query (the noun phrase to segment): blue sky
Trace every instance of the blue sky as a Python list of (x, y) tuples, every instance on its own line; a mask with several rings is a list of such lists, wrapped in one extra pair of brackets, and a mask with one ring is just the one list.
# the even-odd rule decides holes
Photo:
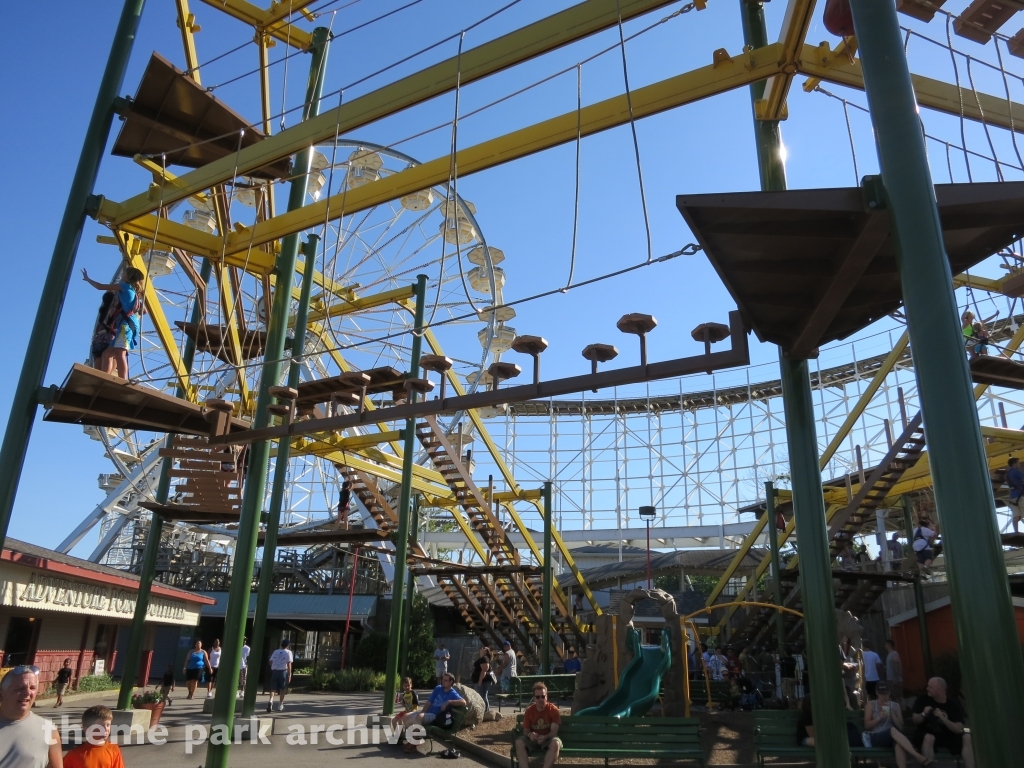
[[(58, 0), (42, 15), (28, 3), (9, 7), (9, 59), (16, 73), (6, 79), (2, 138), (9, 150), (2, 193), (7, 233), (7, 298), (0, 305), (10, 372), (0, 380), (0, 399), (10, 401), (54, 239), (119, 10), (118, 1), (84, 4)], [(593, 341), (618, 343), (627, 363), (637, 352), (613, 327), (625, 311), (655, 314), (661, 325), (649, 338), (652, 360), (696, 352), (688, 331), (702, 321), (724, 322), (732, 302), (705, 258), (698, 255), (643, 269), (619, 279), (518, 307), (518, 332), (543, 334), (552, 345), (545, 359), (546, 377), (581, 372), (580, 348)], [(758, 184), (747, 90), (742, 89), (636, 123), (655, 257), (692, 241), (674, 203), (677, 193), (755, 190)], [(561, 285), (569, 270), (576, 148), (569, 144), (460, 180), (459, 193), (476, 203), (489, 243), (506, 251), (509, 300)], [(577, 280), (595, 276), (646, 259), (646, 239), (630, 130), (626, 126), (583, 140)], [(52, 547), (102, 498), (95, 477), (112, 469), (99, 447), (76, 427), (36, 423), (9, 535)], [(333, 42), (325, 91), (332, 92), (464, 28), (506, 3), (425, 0), (405, 11)], [(627, 45), (630, 85), (636, 88), (709, 63), (713, 49), (740, 50), (739, 2), (712, 0), (707, 9), (673, 19)], [(842, 104), (821, 94), (801, 91), (802, 76), (794, 87), (783, 129), (791, 188), (849, 186), (856, 179)], [(105, 280), (116, 264), (116, 252), (94, 241), (104, 228), (88, 221), (68, 293), (46, 383), (59, 383), (72, 362), (84, 359), (97, 294), (77, 278), (78, 266)], [(459, 123), (459, 143), (465, 146), (576, 108), (575, 71)], [(619, 40), (615, 28), (462, 90), (460, 112), (464, 113), (576, 63)], [(171, 0), (149, 0), (122, 93), (133, 94), (151, 51), (157, 50), (180, 67), (184, 62)], [(454, 101), (450, 94), (360, 131), (355, 136), (387, 145), (452, 118)], [(979, 88), (1002, 96), (1003, 78), (980, 64), (953, 72), (949, 52), (914, 37), (910, 50), (913, 69), (944, 79), (975, 77)], [(250, 40), (253, 31), (197, 1), (192, 8), (204, 30), (195, 38), (201, 62)], [(525, 0), (465, 35), (467, 49), (570, 4), (562, 0)], [(582, 67), (584, 105), (623, 92), (622, 61), (616, 50)], [(96, 192), (119, 200), (144, 190), (150, 177), (126, 158), (104, 158)], [(299, 53), (274, 69), (273, 103), (292, 108), (301, 101), (309, 57)], [(404, 2), (334, 2), (320, 20), (338, 34)], [(214, 89), (215, 95), (252, 120), (259, 116), (257, 81), (251, 76)], [(257, 66), (252, 45), (202, 69), (204, 85), (214, 86)], [(344, 90), (350, 99), (419, 67), (457, 53), (455, 39), (382, 76)], [(1017, 164), (1016, 151), (1006, 132), (966, 125), (967, 146), (988, 155), (990, 140), (998, 156)], [(859, 174), (878, 172), (867, 115), (853, 109), (851, 120)], [(936, 181), (968, 181), (963, 155), (930, 142)], [(447, 154), (451, 135), (446, 128), (398, 146), (423, 161)], [(961, 126), (957, 118), (924, 113), (928, 132), (959, 143)], [(778, 31), (786, 5), (780, 0), (766, 5), (770, 39)], [(678, 3), (625, 25), (627, 36), (676, 10)], [(974, 158), (971, 171), (974, 181), (996, 178), (992, 164)], [(836, 41), (821, 26), (819, 9), (807, 42)], [(992, 50), (955, 37), (956, 46), (991, 61)], [(775, 348), (754, 345), (754, 363), (775, 360)], [(942, 21), (913, 28), (945, 41)], [(1024, 100), (1020, 76), (1008, 84), (1016, 101)], [(863, 106), (864, 94), (829, 88)], [(1006, 179), (1021, 179), (1022, 173), (1007, 168)], [(1006, 63), (1016, 71), (1024, 70), (1020, 59)], [(286, 48), (281, 44), (271, 52), (277, 60)]]

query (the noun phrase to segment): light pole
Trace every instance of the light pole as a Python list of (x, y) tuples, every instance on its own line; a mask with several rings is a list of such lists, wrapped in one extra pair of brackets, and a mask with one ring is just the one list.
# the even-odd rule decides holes
[(639, 508), (639, 517), (645, 521), (647, 529), (647, 583), (648, 589), (652, 588), (651, 569), (650, 523), (656, 516), (656, 508), (653, 506), (643, 506)]

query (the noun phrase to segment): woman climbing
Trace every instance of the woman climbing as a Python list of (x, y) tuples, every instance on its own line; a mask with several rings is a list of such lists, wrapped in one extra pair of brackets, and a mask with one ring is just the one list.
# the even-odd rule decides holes
[(139, 319), (143, 311), (143, 288), (145, 276), (139, 269), (126, 267), (123, 274), (124, 281), (119, 283), (103, 284), (91, 279), (86, 270), (82, 269), (83, 279), (96, 289), (114, 294), (101, 328), (94, 337), (92, 347), (93, 358), (99, 357), (97, 368), (107, 373), (111, 373), (123, 379), (128, 380), (128, 351), (137, 347), (141, 331)]
[(965, 341), (965, 345), (971, 360), (988, 354), (989, 335), (983, 321), (977, 320), (973, 312), (966, 310), (962, 316), (962, 331)]

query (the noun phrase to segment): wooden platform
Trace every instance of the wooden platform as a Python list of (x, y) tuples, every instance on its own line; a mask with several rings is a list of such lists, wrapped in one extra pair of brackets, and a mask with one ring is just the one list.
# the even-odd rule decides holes
[[(675, 203), (759, 340), (778, 344), (790, 357), (812, 357), (820, 345), (847, 337), (901, 307), (901, 283), (896, 261), (896, 243), (890, 228), (888, 213), (882, 207), (869, 208), (869, 189), (847, 188), (678, 196)], [(1024, 232), (1024, 182), (935, 185), (947, 253), (953, 274), (961, 273), (1013, 242)]]
[[(390, 534), (376, 529), (339, 529), (335, 530), (314, 529), (291, 533), (284, 531), (279, 533), (277, 543), (278, 547), (291, 546), (313, 546), (319, 544), (347, 544), (351, 545), (374, 544), (390, 541)], [(258, 541), (262, 544), (265, 538), (265, 533), (261, 530)]]
[[(111, 154), (131, 158), (137, 154), (159, 156), (165, 152), (167, 164), (198, 168), (238, 151), (259, 142), (266, 138), (261, 131), (161, 56), (153, 53), (114, 145)], [(264, 168), (253, 171), (247, 175), (265, 178), (287, 178), (290, 174), (290, 160), (282, 159)]]
[(162, 516), (165, 520), (186, 523), (212, 525), (222, 525), (226, 523), (239, 523), (239, 513), (205, 511), (198, 508), (172, 504), (160, 504), (153, 502), (139, 502), (140, 506)]
[[(311, 411), (315, 405), (329, 402), (333, 394), (344, 393), (358, 393), (362, 389), (345, 380), (345, 373), (341, 375), (318, 380), (302, 382), (297, 386), (298, 396), (296, 406), (298, 411)], [(404, 376), (394, 368), (388, 366), (361, 371), (371, 377), (367, 389), (367, 394), (377, 394), (383, 392), (401, 393), (404, 397)]]
[(204, 324), (200, 325), (175, 320), (175, 325), (184, 331), (186, 335), (196, 341), (196, 350), (214, 355), (223, 362), (232, 365), (240, 365), (248, 360), (261, 356), (266, 344), (267, 332), (249, 330), (239, 331), (239, 345), (243, 360), (235, 360), (230, 340), (226, 338), (227, 330), (224, 326)]
[[(208, 436), (212, 425), (204, 418), (204, 407), (139, 384), (134, 384), (84, 365), (76, 363), (49, 403), (45, 403), (45, 421), (135, 430)], [(232, 418), (232, 431), (241, 431), (248, 427), (247, 422)]]
[(976, 383), (1020, 390), (1024, 388), (1024, 364), (998, 356), (980, 356), (970, 361), (971, 378)]

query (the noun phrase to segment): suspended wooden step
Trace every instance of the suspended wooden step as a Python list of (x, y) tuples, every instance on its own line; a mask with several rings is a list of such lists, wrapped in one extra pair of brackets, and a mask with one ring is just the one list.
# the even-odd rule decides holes
[(159, 449), (159, 457), (174, 459), (175, 466), (167, 472), (173, 481), (180, 480), (171, 489), (170, 503), (141, 502), (140, 505), (169, 519), (187, 522), (210, 523), (239, 522), (246, 461), (246, 449), (209, 445), (208, 438), (174, 436), (169, 447)]
[(944, 4), (945, 0), (897, 0), (896, 6), (898, 11), (905, 14), (913, 17), (925, 22), (929, 22), (934, 16), (937, 10)]
[(1006, 358), (994, 356), (980, 356), (970, 361), (971, 379), (976, 383), (1020, 390), (1024, 388), (1024, 364)]
[(985, 45), (997, 31), (1019, 11), (1024, 9), (1024, 3), (1019, 0), (974, 0), (953, 22), (954, 31), (957, 35)]
[[(211, 430), (205, 407), (161, 392), (144, 385), (130, 382), (76, 362), (61, 387), (49, 389), (50, 399), (43, 403), (46, 412), (45, 421), (122, 429), (208, 436)], [(248, 429), (248, 423), (236, 418), (230, 418), (231, 431)]]
[[(131, 102), (112, 152), (116, 156), (133, 157), (137, 154), (152, 156), (166, 155), (166, 164), (198, 168), (262, 141), (265, 137), (261, 131), (161, 56), (153, 53), (134, 98)], [(265, 178), (287, 178), (290, 174), (290, 160), (283, 159), (248, 174)]]
[(195, 341), (197, 350), (211, 354), (229, 365), (240, 365), (246, 361), (262, 355), (266, 345), (267, 333), (248, 329), (237, 331), (242, 360), (236, 360), (230, 336), (227, 327), (218, 325), (196, 324), (175, 320), (175, 325), (184, 331), (187, 336)]
[[(863, 187), (677, 196), (677, 206), (759, 340), (778, 344), (791, 358), (811, 357), (821, 345), (845, 338), (901, 307), (903, 290), (896, 258), (897, 244), (875, 183)], [(960, 274), (1018, 239), (1024, 227), (1024, 182), (934, 185), (948, 260), (953, 274)]]
[(299, 414), (311, 413), (315, 406), (329, 402), (334, 398), (344, 400), (345, 396), (362, 395), (364, 383), (367, 395), (391, 392), (395, 398), (404, 397), (404, 376), (392, 367), (381, 367), (358, 372), (345, 373), (324, 379), (302, 382), (297, 386), (298, 394), (296, 408)]

